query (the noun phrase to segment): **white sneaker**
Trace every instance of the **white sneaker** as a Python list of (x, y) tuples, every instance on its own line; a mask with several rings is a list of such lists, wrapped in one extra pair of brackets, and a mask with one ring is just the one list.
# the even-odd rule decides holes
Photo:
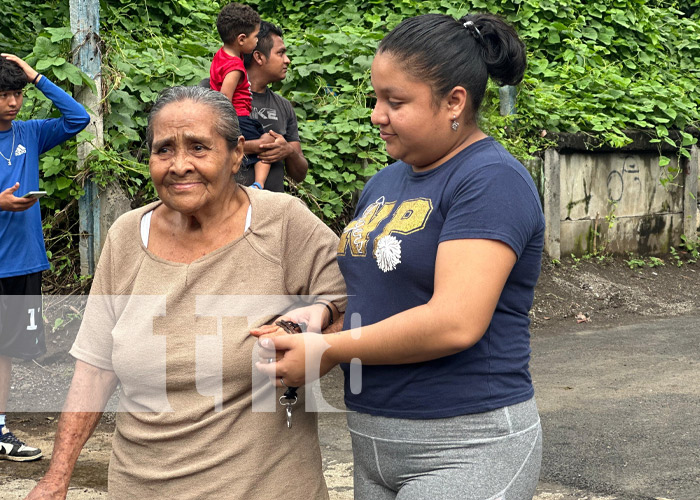
[(0, 430), (0, 460), (23, 461), (31, 461), (39, 459), (42, 457), (42, 453), (40, 449), (28, 446), (20, 440), (4, 425)]

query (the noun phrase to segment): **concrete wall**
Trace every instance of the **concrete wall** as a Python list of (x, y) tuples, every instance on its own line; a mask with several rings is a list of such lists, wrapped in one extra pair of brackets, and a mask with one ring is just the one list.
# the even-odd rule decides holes
[[(558, 152), (554, 150), (546, 151), (544, 166), (544, 207), (547, 221), (546, 250), (553, 259), (571, 254), (580, 255), (605, 251), (622, 254), (630, 252), (648, 255), (667, 253), (671, 246), (679, 246), (681, 233), (695, 238), (697, 231), (697, 199), (694, 195), (698, 190), (698, 150), (694, 146), (692, 160), (682, 162), (683, 171), (674, 182), (663, 187), (659, 179), (667, 172), (659, 166), (659, 153), (654, 151), (614, 152), (594, 153), (583, 151)], [(672, 158), (671, 166), (677, 166), (677, 155), (666, 155)]]

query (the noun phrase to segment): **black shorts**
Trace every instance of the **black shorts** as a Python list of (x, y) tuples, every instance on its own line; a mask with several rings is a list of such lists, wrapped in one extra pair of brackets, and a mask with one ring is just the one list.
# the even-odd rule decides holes
[[(246, 140), (255, 140), (260, 138), (265, 132), (259, 121), (253, 119), (249, 116), (242, 116), (238, 118), (241, 135), (243, 135)], [(244, 159), (241, 167), (246, 167), (253, 165), (259, 161), (257, 155), (253, 154), (247, 154)]]
[(0, 355), (24, 359), (33, 359), (45, 353), (46, 351), (41, 290), (42, 272), (35, 272), (30, 274), (10, 277), (0, 278)]

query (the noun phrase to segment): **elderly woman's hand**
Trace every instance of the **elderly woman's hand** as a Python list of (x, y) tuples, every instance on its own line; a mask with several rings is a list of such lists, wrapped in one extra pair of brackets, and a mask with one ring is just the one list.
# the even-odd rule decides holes
[(285, 314), (281, 319), (289, 320), (301, 325), (302, 324), (306, 325), (305, 331), (319, 333), (333, 322), (330, 316), (330, 312), (328, 308), (334, 306), (326, 306), (325, 303), (318, 302), (311, 305), (292, 310)]
[(24, 500), (65, 500), (67, 493), (67, 486), (61, 481), (53, 481), (49, 478), (46, 477), (41, 480), (38, 483), (30, 492)]
[[(337, 363), (324, 353), (331, 346), (324, 340), (327, 336), (306, 332), (306, 333), (278, 336), (265, 337), (258, 340), (261, 348), (283, 354), (282, 358), (273, 363), (258, 362), (255, 367), (262, 373), (268, 375), (276, 386), (300, 387), (306, 383), (318, 379), (332, 369)], [(284, 385), (279, 381), (284, 380)]]
[[(255, 337), (262, 338), (271, 338), (283, 335), (288, 335), (288, 333), (282, 326), (275, 324), (263, 325), (260, 327), (250, 330), (250, 334)], [(260, 348), (257, 354), (261, 363), (272, 363), (282, 358), (283, 353), (278, 353), (273, 349), (265, 349), (259, 342)]]

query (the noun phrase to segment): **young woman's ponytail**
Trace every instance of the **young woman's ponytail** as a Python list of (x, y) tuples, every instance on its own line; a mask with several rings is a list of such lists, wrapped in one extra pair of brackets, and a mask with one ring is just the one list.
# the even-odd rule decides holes
[(456, 86), (465, 87), (471, 99), (472, 113), (476, 114), (483, 99), (489, 75), (500, 84), (515, 85), (522, 80), (526, 65), (526, 49), (514, 29), (500, 18), (489, 14), (466, 15), (458, 21), (448, 15), (428, 14), (407, 19), (394, 28), (380, 43), (377, 53), (388, 53), (396, 56), (409, 74), (431, 86), (436, 104)]
[(465, 16), (459, 20), (468, 32), (478, 40), (489, 76), (501, 85), (516, 85), (522, 80), (526, 66), (526, 51), (525, 46), (514, 29), (500, 18), (489, 14), (476, 14)]

